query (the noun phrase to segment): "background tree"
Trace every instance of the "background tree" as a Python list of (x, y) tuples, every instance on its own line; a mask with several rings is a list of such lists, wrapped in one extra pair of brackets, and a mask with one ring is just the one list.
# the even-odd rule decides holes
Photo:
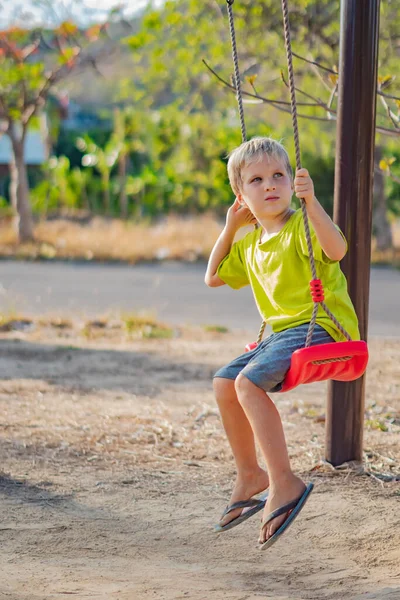
[(11, 177), (11, 200), (17, 216), (16, 222), (20, 241), (26, 241), (33, 238), (32, 210), (30, 205), (27, 172), (25, 163), (24, 148), (28, 128), (33, 119), (43, 108), (50, 93), (56, 85), (74, 70), (90, 64), (94, 67), (99, 59), (99, 51), (96, 42), (106, 30), (105, 25), (91, 27), (85, 30), (79, 30), (75, 23), (65, 22), (51, 32), (42, 29), (28, 30), (14, 28), (0, 32), (0, 117), (2, 124), (2, 131), (10, 138), (13, 155), (10, 171)]

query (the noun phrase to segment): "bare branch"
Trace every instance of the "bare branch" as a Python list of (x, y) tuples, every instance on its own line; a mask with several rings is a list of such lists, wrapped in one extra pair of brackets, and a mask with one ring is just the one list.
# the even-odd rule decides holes
[(377, 90), (377, 94), (384, 97), (384, 98), (391, 99), (398, 101), (400, 101), (400, 97), (398, 97), (391, 95), (385, 93), (380, 90)]
[(398, 123), (400, 122), (400, 118), (396, 115), (394, 114), (385, 100), (382, 96), (380, 96), (380, 100), (386, 111), (389, 119), (391, 120), (395, 128), (396, 129), (400, 128), (399, 127)]
[[(337, 93), (338, 85), (337, 82), (333, 88), (328, 88), (331, 95), (327, 104), (318, 98), (316, 98), (300, 89), (295, 87), (297, 92), (314, 101), (310, 103), (305, 103), (298, 102), (297, 106), (316, 107), (325, 110), (327, 114), (326, 118), (319, 117), (298, 113), (298, 117), (311, 120), (326, 122), (332, 120), (336, 120), (337, 116), (337, 111), (331, 108), (334, 99)], [(253, 84), (251, 86), (255, 93), (248, 92), (243, 90), (242, 92), (243, 96), (251, 97), (265, 103), (269, 104), (281, 112), (290, 113), (290, 103), (288, 102), (266, 98), (258, 94)], [(376, 132), (389, 136), (396, 137), (400, 136), (400, 127), (391, 119), (396, 129), (391, 129), (381, 126), (376, 126)], [(236, 93), (235, 86), (223, 79), (215, 70), (210, 67), (203, 58), (203, 62), (206, 67), (222, 84), (229, 88), (232, 92)], [(391, 111), (387, 114), (393, 117), (396, 121), (398, 117)], [(285, 79), (283, 73), (281, 73), (283, 83), (288, 87), (288, 84)], [(325, 68), (325, 70), (337, 75), (336, 72)], [(385, 107), (388, 104), (384, 103)], [(312, 62), (305, 59), (308, 62)]]
[(339, 74), (337, 72), (329, 68), (324, 66), (317, 62), (309, 59), (307, 59), (299, 55), (292, 51), (292, 53), (294, 56), (307, 63), (315, 66), (322, 70), (331, 74), (335, 75)]
[[(331, 107), (335, 96), (336, 96), (338, 88), (338, 87), (337, 83), (332, 90), (328, 103), (329, 110)], [(331, 111), (330, 109), (327, 113), (327, 117), (330, 121), (331, 117)]]
[[(253, 98), (261, 100), (265, 103), (290, 107), (290, 102), (280, 100), (270, 99), (261, 96), (257, 93), (252, 93), (242, 90), (242, 94)], [(202, 61), (209, 71), (222, 83), (236, 93), (236, 87), (222, 78), (217, 72), (210, 67), (204, 59)], [(300, 102), (296, 105), (307, 107), (316, 107), (320, 105), (317, 103), (304, 103)], [(254, 90), (255, 91), (254, 85), (252, 86)], [(279, 108), (278, 106), (274, 107)]]
[[(314, 106), (316, 106), (322, 108), (328, 112), (332, 115), (336, 115), (336, 111), (330, 108), (330, 106), (325, 103), (321, 100), (317, 98), (316, 98), (300, 89), (296, 87), (294, 88), (297, 92), (314, 101), (313, 107)], [(283, 82), (288, 89), (289, 89), (289, 85), (286, 81), (284, 77), (283, 72), (281, 72), (281, 77)], [(298, 104), (300, 103), (295, 103)]]
[(61, 65), (57, 70), (53, 71), (49, 74), (42, 87), (37, 94), (35, 101), (31, 102), (25, 107), (23, 112), (21, 116), (21, 121), (24, 125), (28, 123), (31, 118), (35, 115), (37, 111), (44, 103), (50, 90), (51, 86), (57, 82), (59, 73), (66, 70), (65, 65)]
[(41, 41), (39, 37), (37, 40), (28, 46), (26, 46), (22, 52), (22, 60), (24, 60), (24, 61), (28, 58), (33, 54), (34, 54), (40, 45)]
[[(307, 63), (316, 67), (321, 70), (333, 75), (338, 75), (337, 72), (321, 64), (316, 61), (308, 59), (299, 55), (294, 52), (292, 52), (294, 56)], [(400, 97), (388, 94), (378, 89), (377, 94), (386, 98), (389, 99), (400, 101)], [(314, 72), (317, 73), (316, 69)], [(320, 73), (319, 76), (320, 78)]]
[[(322, 84), (325, 89), (330, 93), (332, 88), (330, 86), (325, 80), (319, 70), (318, 67), (314, 66), (316, 64), (315, 61), (309, 61), (311, 65), (311, 68), (314, 73), (318, 78)], [(336, 76), (338, 75), (334, 72)], [(331, 72), (330, 75), (332, 75)]]
[(103, 78), (105, 78), (105, 76), (100, 70), (96, 60), (94, 57), (87, 57), (86, 62), (93, 68), (95, 72)]
[(400, 129), (396, 129), (396, 130), (391, 129), (380, 126), (376, 127), (376, 132), (384, 134), (392, 137), (396, 137), (400, 136)]
[[(37, 113), (38, 109), (42, 107), (46, 100), (51, 87), (61, 80), (68, 76), (70, 72), (70, 68), (67, 64), (63, 64), (56, 69), (50, 72), (44, 82), (41, 89), (38, 92), (35, 100), (26, 105), (21, 117), (21, 122), (26, 125), (32, 117)], [(103, 76), (97, 65), (96, 59), (92, 56), (82, 57), (83, 52), (83, 48), (80, 48), (79, 51), (74, 58), (76, 61), (80, 61), (78, 66), (82, 68), (88, 65), (95, 69), (97, 73)], [(104, 53), (109, 55), (109, 51)]]

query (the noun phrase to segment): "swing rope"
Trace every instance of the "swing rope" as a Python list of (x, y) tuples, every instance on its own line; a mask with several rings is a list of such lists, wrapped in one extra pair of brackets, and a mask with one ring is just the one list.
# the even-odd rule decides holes
[[(238, 105), (242, 138), (242, 143), (247, 141), (246, 127), (245, 123), (242, 94), (240, 78), (239, 63), (237, 49), (235, 28), (233, 11), (232, 6), (235, 0), (226, 0), (227, 4), (232, 51), (232, 55), (234, 67), (234, 86), (236, 90), (236, 94)], [(266, 325), (266, 321), (262, 321), (257, 338), (257, 345), (262, 341)]]
[[(306, 202), (302, 199), (300, 200), (307, 245), (312, 279), (310, 287), (313, 304), (313, 309), (306, 340), (305, 346), (310, 347), (320, 305), (326, 313), (347, 340), (351, 342), (351, 337), (325, 304), (322, 283), (317, 277), (316, 267), (306, 206)], [(281, 0), (283, 17), (284, 31), (288, 70), (292, 121), (294, 136), (296, 167), (297, 170), (301, 168), (300, 147), (294, 75), (288, 8), (287, 0)], [(226, 0), (229, 19), (233, 61), (234, 65), (234, 82), (239, 109), (242, 138), (242, 142), (247, 141), (244, 116), (238, 57), (232, 5), (235, 0)], [(257, 339), (257, 344), (261, 342), (267, 323), (263, 321)], [(348, 360), (350, 357), (332, 358), (332, 362)], [(330, 358), (322, 362), (331, 362)]]
[(234, 84), (236, 91), (239, 113), (241, 130), (242, 138), (242, 142), (246, 142), (247, 140), (246, 128), (244, 114), (242, 92), (241, 88), (238, 55), (236, 42), (236, 38), (233, 11), (232, 6), (235, 0), (226, 0), (227, 4), (232, 48), (232, 55), (234, 66)]

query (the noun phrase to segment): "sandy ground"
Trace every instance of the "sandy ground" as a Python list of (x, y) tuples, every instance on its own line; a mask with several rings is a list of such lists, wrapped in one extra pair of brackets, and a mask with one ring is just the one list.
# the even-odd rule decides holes
[(231, 531), (216, 535), (211, 528), (227, 501), (234, 476), (234, 467), (213, 399), (210, 377), (215, 369), (241, 351), (248, 336), (188, 330), (171, 339), (130, 339), (117, 328), (101, 328), (83, 336), (77, 329), (42, 326), (23, 332), (1, 332), (0, 435), (0, 570), (0, 598), (9, 600), (86, 599), (151, 600), (257, 600), (268, 597), (277, 600), (400, 600), (400, 482), (394, 479), (400, 472), (400, 340), (373, 340), (367, 382), (364, 472), (347, 466), (336, 470), (323, 463), (325, 384), (315, 384), (274, 398), (281, 410), (294, 470), (316, 485), (313, 494), (294, 526), (269, 550), (261, 553), (257, 546), (258, 516)]

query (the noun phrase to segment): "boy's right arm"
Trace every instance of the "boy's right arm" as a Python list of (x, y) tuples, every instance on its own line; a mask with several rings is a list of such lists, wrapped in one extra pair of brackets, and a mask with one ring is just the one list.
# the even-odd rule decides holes
[(240, 203), (237, 198), (234, 203), (228, 210), (225, 227), (218, 238), (211, 252), (207, 267), (205, 278), (205, 283), (210, 287), (218, 287), (226, 284), (216, 273), (221, 262), (230, 252), (234, 239), (235, 235), (239, 228), (256, 222), (254, 217), (248, 208)]
[(205, 283), (210, 287), (218, 287), (226, 284), (217, 274), (217, 270), (222, 260), (229, 254), (236, 232), (234, 229), (230, 228), (226, 225), (217, 240), (211, 252), (209, 259), (205, 276)]

